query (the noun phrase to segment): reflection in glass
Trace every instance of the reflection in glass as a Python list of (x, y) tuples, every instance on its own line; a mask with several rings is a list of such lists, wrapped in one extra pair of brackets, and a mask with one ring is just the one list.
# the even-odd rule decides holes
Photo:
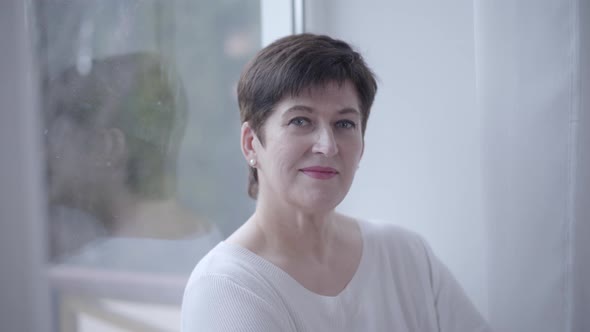
[(49, 212), (50, 272), (53, 284), (60, 331), (177, 330), (181, 295), (189, 273), (203, 255), (244, 220), (253, 206), (245, 196), (247, 172), (239, 151), (239, 118), (235, 101), (235, 83), (244, 64), (260, 47), (259, 2), (253, 1), (92, 1), (53, 0), (36, 2), (43, 93)]
[[(161, 271), (166, 263), (173, 262), (179, 266), (177, 271), (170, 271), (188, 273), (199, 257), (189, 250), (179, 250), (174, 260), (154, 259), (167, 251), (159, 250), (147, 256), (145, 252), (158, 243), (146, 239), (176, 239), (202, 237), (214, 231), (209, 223), (191, 213), (176, 200), (176, 163), (179, 144), (183, 136), (187, 113), (185, 96), (180, 82), (171, 76), (157, 56), (145, 53), (134, 53), (107, 57), (90, 62), (83, 73), (77, 67), (70, 68), (50, 83), (47, 119), (47, 135), (49, 198), (52, 211), (51, 226), (52, 253), (54, 258), (70, 255), (83, 244), (71, 240), (87, 241), (107, 234), (116, 238), (100, 241), (101, 251), (75, 258), (78, 263), (133, 269), (133, 265), (152, 271)], [(134, 248), (126, 238), (144, 238)], [(86, 239), (68, 237), (63, 234), (85, 235)]]

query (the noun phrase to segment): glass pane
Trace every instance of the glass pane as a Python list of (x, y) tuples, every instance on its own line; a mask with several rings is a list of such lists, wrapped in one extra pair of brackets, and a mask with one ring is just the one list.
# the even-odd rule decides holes
[(82, 1), (60, 0), (38, 0), (36, 4), (43, 97), (44, 135), (46, 144), (49, 214), (50, 270), (59, 331), (145, 331), (178, 330), (182, 292), (189, 273), (202, 256), (248, 217), (254, 204), (246, 195), (247, 169), (239, 148), (239, 116), (235, 94), (235, 86), (244, 63), (260, 48), (260, 2), (245, 0), (204, 1), (106, 0)]

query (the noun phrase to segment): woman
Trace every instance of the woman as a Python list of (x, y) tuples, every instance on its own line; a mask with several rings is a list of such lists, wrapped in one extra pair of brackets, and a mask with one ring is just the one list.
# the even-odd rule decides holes
[(193, 272), (185, 291), (182, 316), (182, 331), (488, 331), (485, 323), (446, 268), (436, 258), (420, 237), (392, 225), (371, 223), (336, 213), (334, 209), (346, 196), (363, 153), (365, 128), (377, 88), (374, 76), (361, 57), (344, 42), (325, 36), (303, 34), (283, 38), (263, 49), (244, 71), (237, 88), (242, 122), (241, 147), (250, 168), (249, 194), (257, 200), (255, 212), (239, 229), (202, 259)]

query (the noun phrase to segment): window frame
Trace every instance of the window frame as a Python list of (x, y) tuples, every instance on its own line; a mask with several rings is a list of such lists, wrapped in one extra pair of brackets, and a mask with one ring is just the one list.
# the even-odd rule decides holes
[(47, 245), (45, 224), (46, 206), (43, 184), (44, 161), (39, 106), (39, 76), (35, 45), (36, 38), (33, 7), (30, 1), (8, 0), (0, 2), (0, 38), (4, 50), (0, 54), (0, 102), (3, 108), (0, 112), (0, 153), (3, 157), (0, 166), (1, 193), (0, 206), (0, 250), (2, 269), (0, 284), (0, 291), (2, 295), (0, 320), (4, 329), (12, 331), (43, 331), (53, 324), (46, 264)]

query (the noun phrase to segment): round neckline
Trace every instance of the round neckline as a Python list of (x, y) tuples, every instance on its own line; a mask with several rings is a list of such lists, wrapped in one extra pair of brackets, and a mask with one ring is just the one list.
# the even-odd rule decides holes
[(260, 267), (266, 272), (274, 276), (279, 278), (280, 281), (285, 282), (292, 287), (311, 296), (327, 300), (337, 300), (349, 292), (349, 289), (353, 288), (355, 284), (359, 282), (360, 276), (366, 268), (364, 267), (367, 256), (367, 248), (368, 248), (365, 230), (361, 221), (357, 219), (354, 219), (357, 224), (358, 225), (361, 237), (361, 256), (360, 261), (354, 274), (344, 288), (337, 295), (325, 295), (317, 293), (304, 286), (287, 272), (267, 259), (237, 244), (229, 243), (224, 240), (219, 243), (227, 249), (239, 254), (243, 258), (248, 261), (255, 264)]

